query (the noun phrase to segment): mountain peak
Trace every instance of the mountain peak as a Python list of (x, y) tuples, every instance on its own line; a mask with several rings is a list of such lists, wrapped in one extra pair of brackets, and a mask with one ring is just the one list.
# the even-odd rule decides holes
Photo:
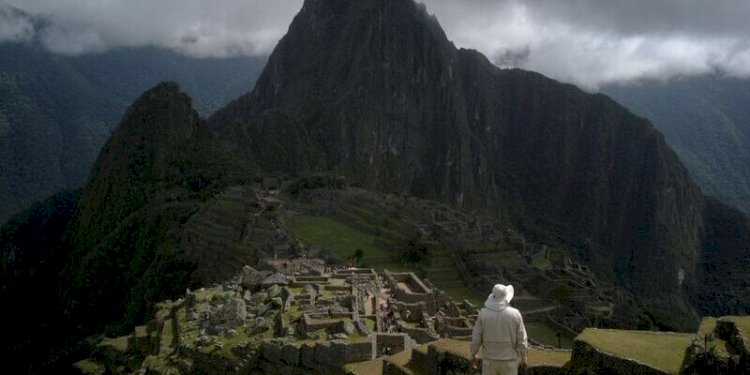
[[(124, 215), (146, 203), (148, 186), (164, 177), (168, 170), (174, 151), (190, 138), (197, 128), (200, 118), (196, 111), (192, 109), (190, 98), (180, 90), (178, 84), (171, 82), (163, 82), (148, 90), (128, 108), (122, 120), (109, 140), (103, 148), (95, 164), (87, 186), (82, 195), (80, 207), (84, 210), (77, 216), (85, 229), (92, 220), (111, 222), (114, 227), (120, 218), (115, 213)], [(106, 210), (101, 209), (99, 202), (124, 205), (120, 207), (110, 207)], [(107, 217), (95, 218), (97, 214), (106, 213)], [(115, 200), (114, 195), (122, 197)]]
[(456, 52), (455, 46), (449, 41), (436, 18), (428, 13), (425, 6), (410, 0), (368, 0), (360, 1), (338, 0), (307, 0), (270, 57), (265, 70), (257, 82), (253, 93), (240, 99), (216, 115), (214, 123), (230, 122), (234, 119), (256, 115), (266, 109), (296, 97), (305, 97), (308, 92), (341, 95), (340, 83), (347, 82), (353, 92), (377, 84), (382, 90), (390, 90), (395, 86), (401, 86), (420, 80), (425, 84), (427, 76), (448, 75), (448, 66)]
[[(237, 149), (280, 149), (266, 145), (306, 145), (306, 153), (317, 156), (315, 166), (347, 177), (353, 182), (372, 189), (408, 194), (485, 212), (544, 235), (550, 243), (563, 242), (580, 259), (602, 274), (627, 287), (646, 290), (646, 304), (663, 314), (681, 316), (673, 324), (684, 328), (695, 322), (684, 291), (692, 287), (676, 280), (696, 280), (702, 195), (676, 157), (648, 121), (635, 116), (604, 96), (587, 94), (581, 90), (524, 70), (501, 70), (476, 51), (455, 49), (434, 18), (412, 0), (308, 0), (271, 56), (253, 92), (237, 100), (209, 120), (212, 130), (235, 126), (250, 142), (234, 139)], [(291, 175), (307, 170), (297, 162), (280, 169)], [(270, 172), (282, 163), (260, 163)]]

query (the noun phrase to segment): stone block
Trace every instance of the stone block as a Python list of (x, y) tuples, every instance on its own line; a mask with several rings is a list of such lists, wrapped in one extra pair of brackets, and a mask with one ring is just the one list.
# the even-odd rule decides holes
[(299, 359), (300, 357), (299, 363), (303, 366), (309, 368), (316, 368), (316, 346), (311, 344), (306, 343), (301, 346), (299, 350)]
[[(341, 362), (341, 357), (342, 359), (345, 352), (341, 351), (341, 345), (334, 342), (317, 343), (315, 347), (315, 362), (328, 366), (332, 366), (337, 364)], [(335, 346), (339, 349), (338, 354), (337, 352), (334, 348)]]
[(281, 364), (282, 358), (282, 348), (278, 345), (271, 342), (266, 341), (261, 344), (261, 352), (264, 359), (270, 363), (275, 364)]
[(300, 362), (300, 350), (297, 346), (292, 344), (288, 344), (283, 347), (282, 352), (282, 359), (286, 364), (297, 366)]

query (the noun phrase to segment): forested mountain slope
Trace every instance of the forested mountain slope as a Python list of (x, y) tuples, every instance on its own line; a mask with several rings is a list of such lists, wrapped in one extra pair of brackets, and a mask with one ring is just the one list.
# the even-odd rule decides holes
[(667, 141), (680, 157), (705, 193), (742, 210), (746, 213), (750, 212), (750, 105), (750, 80), (716, 75), (685, 77), (664, 81), (647, 81), (624, 85), (615, 85), (603, 88), (603, 92), (611, 96), (640, 116), (647, 117), (665, 136)]
[(102, 146), (118, 122), (128, 104), (144, 91), (162, 80), (174, 80), (193, 96), (196, 108), (206, 116), (252, 87), (266, 58), (195, 59), (165, 50), (154, 48), (129, 48), (78, 56), (58, 56), (33, 43), (2, 43), (0, 47), (0, 223), (31, 204), (62, 189), (73, 189), (82, 187), (92, 165)]

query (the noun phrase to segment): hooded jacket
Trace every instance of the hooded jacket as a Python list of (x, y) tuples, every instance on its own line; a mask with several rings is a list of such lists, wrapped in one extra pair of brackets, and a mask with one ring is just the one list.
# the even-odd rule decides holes
[(475, 357), (481, 346), (483, 349), (482, 358), (492, 360), (515, 360), (520, 358), (525, 362), (528, 349), (527, 335), (521, 314), (518, 310), (505, 304), (501, 305), (492, 305), (482, 308), (473, 329), (471, 348), (471, 355)]

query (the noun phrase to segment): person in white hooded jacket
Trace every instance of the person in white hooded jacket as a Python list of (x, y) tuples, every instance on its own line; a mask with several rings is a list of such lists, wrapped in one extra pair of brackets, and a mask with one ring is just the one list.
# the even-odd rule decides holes
[(481, 309), (473, 330), (471, 346), (472, 364), (476, 366), (478, 350), (482, 347), (482, 375), (517, 375), (519, 367), (526, 368), (528, 347), (527, 336), (521, 313), (516, 309), (508, 305), (514, 295), (514, 289), (512, 285), (496, 284), (485, 302), (485, 307)]

